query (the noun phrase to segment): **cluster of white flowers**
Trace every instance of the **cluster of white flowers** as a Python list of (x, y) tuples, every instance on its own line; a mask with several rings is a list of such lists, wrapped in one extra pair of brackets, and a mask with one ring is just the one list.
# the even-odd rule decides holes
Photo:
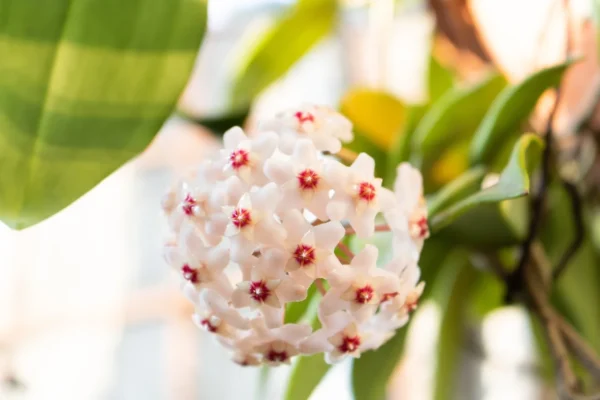
[[(224, 135), (224, 149), (176, 184), (165, 197), (162, 204), (175, 238), (166, 245), (166, 261), (182, 275), (184, 293), (196, 305), (195, 324), (215, 335), (224, 346), (232, 350), (234, 360), (242, 365), (289, 363), (294, 355), (325, 353), (327, 362), (336, 362), (347, 356), (358, 357), (361, 352), (379, 347), (406, 323), (423, 290), (423, 283), (418, 284), (420, 273), (417, 263), (424, 239), (428, 236), (427, 214), (423, 199), (421, 174), (407, 164), (400, 165), (393, 192), (381, 186), (382, 180), (374, 176), (375, 162), (368, 154), (360, 153), (348, 167), (335, 158), (343, 143), (352, 139), (352, 125), (346, 118), (326, 107), (307, 106), (283, 113), (260, 125), (260, 133), (249, 137), (239, 128), (233, 128)], [(364, 239), (372, 237), (376, 231), (389, 231), (393, 245), (392, 261), (378, 267), (378, 248), (367, 244), (355, 256), (341, 241), (349, 234)], [(285, 323), (286, 304), (307, 301), (307, 293), (312, 284), (318, 288), (312, 301), (318, 302), (316, 330), (306, 323)]]

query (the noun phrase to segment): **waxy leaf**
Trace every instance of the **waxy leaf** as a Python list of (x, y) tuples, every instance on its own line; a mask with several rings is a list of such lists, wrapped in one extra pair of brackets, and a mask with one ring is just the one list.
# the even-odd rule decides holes
[(431, 219), (441, 211), (453, 204), (479, 191), (486, 171), (484, 167), (479, 167), (467, 171), (457, 178), (445, 186), (427, 200), (429, 218)]
[(472, 141), (470, 152), (470, 158), (471, 164), (490, 162), (495, 156), (502, 143), (511, 137), (525, 118), (532, 112), (540, 96), (548, 89), (558, 85), (566, 69), (571, 65), (572, 61), (571, 61), (538, 71), (519, 84), (508, 87), (502, 91), (491, 106), (477, 130)]
[(293, 368), (287, 388), (285, 400), (308, 400), (311, 394), (332, 366), (324, 362), (324, 354), (316, 354), (311, 356), (304, 356), (300, 358)]
[(37, 223), (66, 207), (146, 147), (171, 113), (192, 69), (206, 26), (206, 2), (202, 0), (175, 0), (158, 2), (109, 0), (69, 1), (4, 0), (0, 4), (0, 171), (0, 219), (13, 228), (21, 229)]
[(496, 203), (506, 200), (524, 196), (528, 194), (530, 189), (530, 176), (534, 168), (538, 165), (543, 147), (543, 142), (539, 137), (534, 134), (525, 134), (519, 139), (514, 148), (508, 163), (500, 175), (498, 182), (494, 185), (478, 192), (458, 202), (432, 218), (430, 224), (433, 231), (438, 231), (449, 224), (467, 211), (479, 205), (487, 203)]

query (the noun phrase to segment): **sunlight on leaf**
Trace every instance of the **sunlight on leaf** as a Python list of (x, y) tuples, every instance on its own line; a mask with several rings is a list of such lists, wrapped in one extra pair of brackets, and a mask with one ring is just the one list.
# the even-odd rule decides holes
[(510, 159), (507, 165), (502, 172), (498, 181), (495, 185), (474, 194), (464, 199), (432, 218), (431, 223), (432, 230), (437, 231), (446, 226), (468, 210), (480, 204), (489, 203), (495, 203), (505, 200), (519, 197), (527, 195), (530, 189), (530, 176), (534, 168), (538, 165), (543, 147), (543, 141), (534, 134), (525, 134), (520, 139), (515, 146)]
[(7, 0), (1, 5), (3, 16), (0, 23), (0, 155), (0, 219), (13, 228), (22, 229), (42, 221), (70, 204), (146, 147), (171, 113), (193, 67), (206, 26), (206, 1), (175, 0), (162, 2), (107, 0), (102, 2), (57, 0), (46, 2)]

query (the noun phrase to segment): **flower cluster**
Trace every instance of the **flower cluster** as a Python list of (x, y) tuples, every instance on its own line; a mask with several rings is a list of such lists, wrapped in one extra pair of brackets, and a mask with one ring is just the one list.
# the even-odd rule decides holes
[[(327, 362), (336, 362), (348, 356), (357, 357), (364, 351), (379, 347), (407, 322), (410, 312), (415, 309), (423, 288), (417, 263), (424, 239), (428, 236), (427, 214), (423, 199), (421, 174), (407, 164), (400, 164), (393, 192), (381, 186), (382, 180), (374, 176), (375, 161), (362, 152), (347, 166), (336, 157), (344, 142), (352, 139), (352, 125), (347, 119), (327, 107), (307, 106), (300, 109), (282, 113), (260, 125), (260, 133), (248, 137), (241, 128), (233, 128), (224, 134), (224, 148), (175, 185), (165, 197), (162, 204), (175, 238), (166, 245), (166, 261), (182, 276), (184, 293), (196, 305), (195, 324), (212, 334), (233, 353), (234, 360), (242, 365), (289, 363), (294, 355), (325, 353)], [(378, 248), (367, 243), (355, 256), (345, 243), (349, 235), (368, 240), (377, 231), (389, 231), (393, 252), (391, 261), (378, 266)], [(318, 304), (314, 324), (286, 323), (286, 305), (308, 300)], [(310, 300), (306, 298), (312, 285), (318, 289)]]

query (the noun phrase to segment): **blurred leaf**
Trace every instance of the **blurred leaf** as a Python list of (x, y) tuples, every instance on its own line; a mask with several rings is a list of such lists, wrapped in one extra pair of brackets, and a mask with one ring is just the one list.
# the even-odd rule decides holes
[(435, 285), (432, 291), (432, 299), (440, 309), (442, 318), (438, 334), (435, 380), (435, 386), (434, 399), (438, 400), (453, 399), (456, 381), (460, 363), (461, 352), (466, 326), (465, 312), (468, 305), (469, 293), (475, 279), (475, 272), (468, 265), (467, 253), (460, 250), (452, 253), (445, 262), (443, 267), (433, 284)]
[(365, 137), (382, 149), (387, 151), (390, 147), (397, 132), (400, 131), (406, 118), (406, 107), (402, 102), (389, 93), (368, 89), (360, 88), (358, 89), (352, 89), (341, 99), (340, 109), (341, 113), (351, 120), (358, 131), (362, 132)]
[(454, 77), (452, 72), (439, 63), (439, 62), (432, 54), (429, 59), (428, 80), (429, 103), (434, 103), (445, 93), (453, 87), (454, 83)]
[(406, 110), (406, 116), (404, 125), (399, 132), (395, 135), (395, 138), (388, 152), (387, 159), (387, 172), (385, 175), (384, 183), (390, 188), (396, 177), (396, 170), (398, 165), (403, 162), (407, 162), (410, 160), (411, 152), (411, 145), (414, 133), (416, 128), (427, 109), (427, 106), (420, 105), (418, 106), (408, 106)]
[(256, 47), (242, 66), (233, 86), (232, 99), (233, 109), (247, 108), (257, 95), (282, 76), (314, 46), (331, 32), (335, 25), (337, 14), (337, 2), (333, 0), (301, 0), (288, 11), (264, 37), (256, 41)]
[(449, 145), (442, 153), (430, 166), (428, 171), (426, 170), (424, 186), (425, 193), (429, 193), (434, 189), (448, 183), (457, 178), (468, 169), (468, 151), (470, 140), (459, 140), (459, 141)]
[(572, 61), (567, 62), (537, 72), (519, 84), (505, 88), (491, 106), (484, 119), (474, 135), (471, 147), (470, 156), (471, 164), (490, 162), (495, 156), (503, 141), (512, 136), (522, 122), (533, 110), (540, 96), (548, 89), (558, 85), (565, 71)]
[(485, 271), (477, 271), (477, 275), (470, 295), (468, 299), (469, 307), (469, 317), (479, 323), (492, 311), (504, 305), (505, 287), (505, 283), (487, 270)]
[[(586, 219), (586, 239), (579, 250), (571, 260), (563, 274), (554, 286), (553, 299), (578, 330), (595, 349), (600, 352), (600, 290), (600, 259), (589, 237), (589, 225), (592, 221)], [(549, 212), (540, 230), (541, 240), (548, 257), (552, 264), (556, 265), (575, 236), (575, 229), (569, 197), (563, 187), (559, 185), (552, 185), (547, 195), (547, 205)]]
[(267, 365), (262, 365), (260, 368), (258, 381), (256, 393), (256, 398), (260, 399), (264, 398), (269, 381), (271, 368)]
[(244, 110), (235, 112), (220, 116), (200, 117), (195, 117), (182, 110), (178, 110), (177, 114), (181, 117), (189, 121), (207, 128), (218, 136), (222, 136), (226, 131), (235, 126), (243, 127), (250, 111), (248, 108)]
[(494, 185), (470, 196), (462, 200), (439, 214), (432, 219), (430, 224), (433, 231), (437, 231), (449, 224), (462, 214), (478, 205), (485, 203), (495, 203), (505, 200), (528, 195), (530, 187), (530, 175), (539, 162), (543, 145), (543, 141), (534, 134), (525, 134), (520, 139), (515, 146), (511, 155), (509, 162), (502, 172), (498, 182)]
[(21, 229), (42, 221), (70, 204), (146, 147), (171, 113), (192, 69), (206, 26), (206, 1), (173, 0), (166, 2), (146, 2), (139, 0), (72, 1), (58, 0), (43, 2), (24, 0), (5, 0), (0, 6), (0, 163), (2, 170), (0, 177), (0, 218), (11, 227)]
[[(311, 305), (315, 300), (316, 297), (318, 302), (320, 299), (320, 295), (319, 295), (315, 284), (313, 283), (308, 290), (306, 299), (302, 301), (287, 303), (286, 305), (284, 323), (296, 323), (302, 319), (307, 313), (311, 309)], [(307, 318), (310, 322), (313, 316), (311, 316)]]
[(449, 90), (434, 103), (422, 119), (419, 124), (414, 135), (412, 147), (415, 154), (425, 170), (440, 156), (449, 145), (463, 139), (469, 139), (482, 119), (493, 100), (506, 84), (504, 78), (498, 75), (493, 75), (479, 83), (468, 87), (459, 87)]
[(324, 361), (323, 354), (317, 354), (310, 356), (302, 356), (293, 367), (286, 391), (285, 400), (307, 400), (319, 383), (329, 370), (332, 367)]
[(477, 167), (467, 171), (459, 177), (448, 184), (441, 189), (435, 194), (428, 199), (428, 210), (430, 219), (442, 210), (459, 201), (479, 191), (485, 174), (485, 168), (481, 167)]
[[(404, 350), (404, 343), (408, 328), (406, 326), (399, 329), (394, 337), (377, 350), (364, 353), (359, 359), (354, 360), (352, 375), (352, 384), (355, 400), (376, 400), (385, 399), (386, 390), (389, 379), (401, 358)], [(432, 236), (425, 243), (419, 264), (422, 272), (421, 279), (427, 283), (421, 302), (429, 296), (436, 276), (450, 249), (451, 244)]]
[(535, 345), (537, 362), (540, 368), (541, 375), (546, 382), (550, 383), (554, 381), (555, 372), (554, 369), (554, 361), (549, 348), (545, 329), (538, 318), (530, 312), (528, 312), (529, 321)]

